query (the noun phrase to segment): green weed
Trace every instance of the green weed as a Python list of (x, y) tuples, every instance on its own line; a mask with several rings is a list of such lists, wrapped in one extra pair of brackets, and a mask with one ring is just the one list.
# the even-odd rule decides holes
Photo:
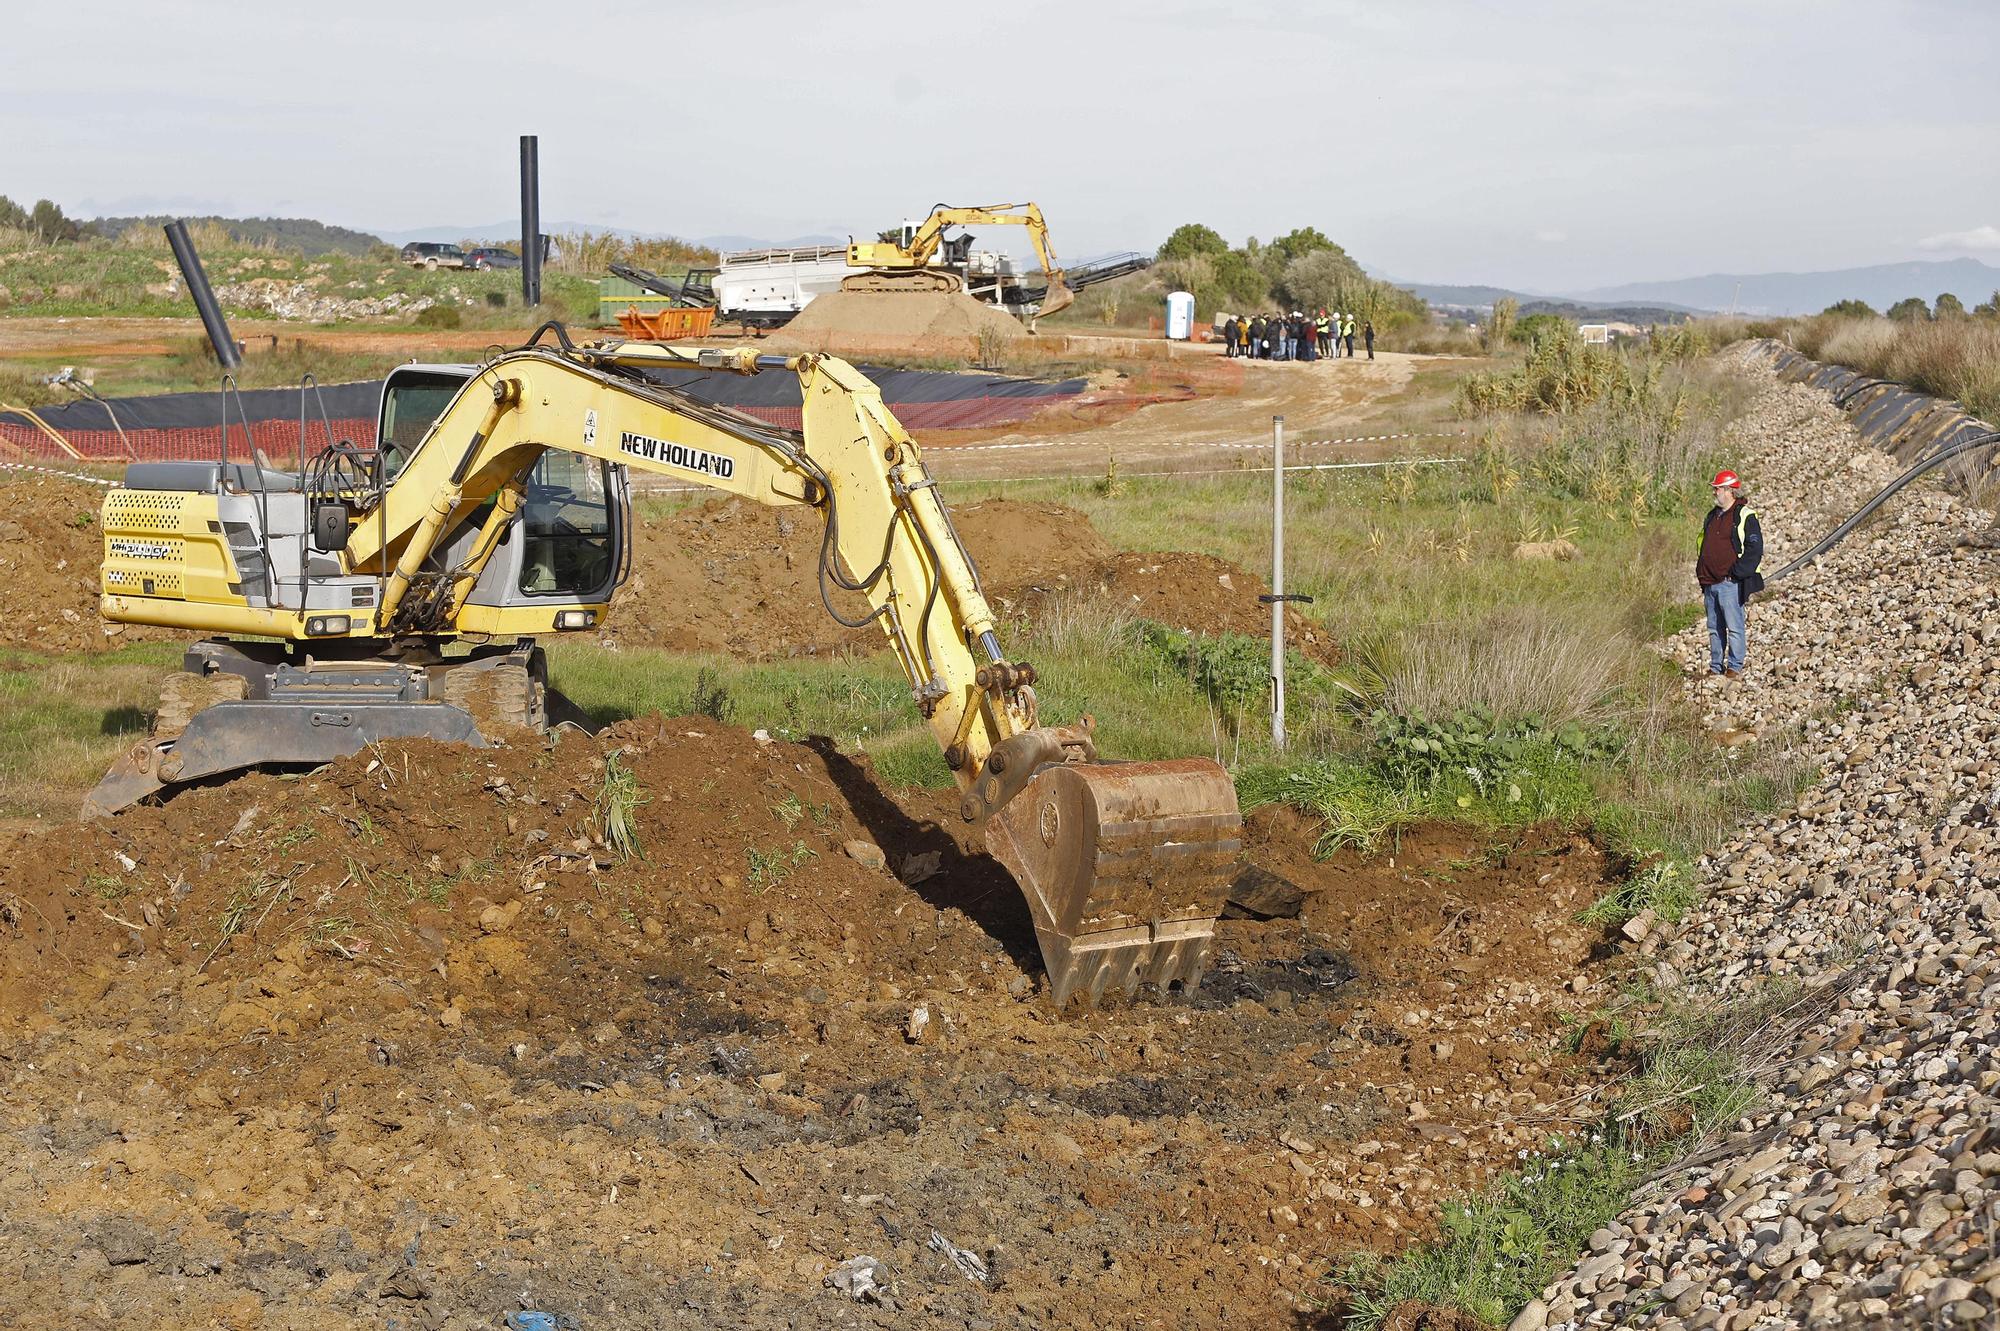
[(621, 755), (614, 751), (606, 757), (603, 777), (595, 803), (596, 816), (602, 840), (623, 861), (643, 853), (638, 839), (635, 816), (638, 808), (650, 801), (641, 791), (636, 774), (624, 765)]
[(798, 842), (788, 849), (780, 847), (765, 850), (753, 846), (747, 849), (748, 882), (753, 892), (759, 893), (782, 882), (799, 866), (816, 857), (816, 852), (802, 842)]

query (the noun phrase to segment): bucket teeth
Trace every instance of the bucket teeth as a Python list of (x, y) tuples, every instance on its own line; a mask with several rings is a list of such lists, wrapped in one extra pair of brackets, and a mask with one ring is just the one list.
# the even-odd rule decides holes
[(1110, 956), (1100, 953), (1092, 956), (1088, 964), (1089, 971), (1088, 980), (1089, 1004), (1094, 1007), (1101, 1003), (1106, 989), (1113, 975)]
[(1097, 1007), (1114, 988), (1130, 1000), (1144, 987), (1164, 994), (1177, 983), (1184, 994), (1196, 989), (1208, 958), (1208, 939), (1182, 937), (1145, 941), (1126, 942), (1073, 951), (1050, 970), (1051, 997), (1059, 1012), (1072, 998), (1080, 996), (1085, 1007)]
[(1193, 988), (1199, 979), (1241, 846), (1241, 822), (1232, 781), (1219, 765), (1209, 760), (1174, 760), (1154, 763), (1053, 765), (1044, 769), (987, 823), (987, 844), (1019, 883), (1029, 906), (1058, 1009), (1079, 994), (1094, 1006), (1113, 985), (1130, 997), (1142, 986)]

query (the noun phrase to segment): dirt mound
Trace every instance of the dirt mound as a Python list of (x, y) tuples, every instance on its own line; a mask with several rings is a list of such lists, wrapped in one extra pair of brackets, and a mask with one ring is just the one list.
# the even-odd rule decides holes
[(103, 488), (67, 479), (0, 471), (0, 645), (58, 653), (106, 650), (129, 641), (170, 636), (165, 630), (106, 624), (99, 614), (98, 601), (102, 538), (98, 518), (105, 494)]
[[(1270, 632), (1270, 606), (1258, 600), (1269, 588), (1259, 578), (1223, 560), (1191, 551), (1143, 553), (1121, 552), (1065, 580), (1059, 588), (1042, 583), (1007, 588), (999, 595), (1011, 609), (1016, 603), (1029, 619), (1052, 612), (1056, 598), (1092, 598), (1138, 618), (1201, 635), (1235, 634), (1267, 638)], [(1341, 654), (1324, 630), (1287, 607), (1287, 643), (1323, 665), (1337, 665)]]
[[(816, 579), (822, 529), (817, 514), (793, 513), (727, 497), (643, 520), (635, 543), (633, 580), (619, 594), (601, 636), (606, 643), (764, 659), (883, 650), (879, 629), (843, 629), (822, 608)], [(1056, 611), (1058, 601), (1089, 602), (1199, 634), (1269, 634), (1269, 609), (1256, 599), (1268, 589), (1259, 579), (1218, 558), (1186, 552), (1140, 554), (1113, 551), (1081, 512), (1056, 503), (995, 499), (952, 509), (954, 525), (974, 558), (990, 601), (1002, 620), (1031, 621)], [(1324, 665), (1338, 661), (1338, 649), (1314, 623), (1288, 610), (1289, 640)], [(835, 604), (851, 618), (866, 608), (857, 597), (835, 592)]]
[[(1310, 861), (1311, 824), (1275, 810), (1252, 817), (1251, 857), (1309, 888), (1302, 919), (1222, 922), (1214, 974), (1193, 1001), (1120, 1006), (1057, 1020), (1042, 1003), (1027, 913), (1009, 880), (954, 840), (943, 795), (893, 803), (862, 768), (823, 748), (765, 743), (702, 718), (645, 719), (605, 734), (487, 751), (392, 743), (295, 781), (257, 775), (103, 823), (0, 838), (0, 1029), (7, 1030), (7, 1095), (0, 1109), (0, 1261), (16, 1272), (0, 1308), (91, 1307), (99, 1322), (347, 1328), (358, 1310), (418, 1325), (471, 1329), (525, 1304), (592, 1325), (836, 1326), (869, 1316), (823, 1283), (838, 1262), (865, 1253), (889, 1265), (904, 1312), (950, 1324), (1274, 1326), (1315, 1295), (1330, 1257), (1354, 1247), (1393, 1248), (1431, 1227), (1439, 1195), (1477, 1182), (1551, 1128), (1545, 1113), (1593, 1071), (1552, 1051), (1595, 938), (1572, 922), (1603, 876), (1590, 848), (1550, 835), (1489, 859), (1462, 833), (1417, 830), (1388, 862)], [(625, 860), (605, 845), (604, 797), (625, 788), (640, 854)], [(877, 847), (908, 885), (845, 848)]]
[(838, 291), (817, 297), (767, 342), (775, 350), (815, 350), (827, 337), (898, 338), (920, 341), (930, 339), (1018, 338), (1026, 335), (1026, 328), (1012, 316), (962, 293), (882, 293)]
[[(884, 649), (879, 628), (845, 629), (824, 612), (818, 588), (818, 562), (824, 529), (817, 513), (785, 511), (727, 497), (643, 520), (635, 542), (632, 581), (619, 593), (602, 636), (613, 644), (720, 653), (756, 660)], [(1010, 591), (1038, 583), (1061, 584), (1090, 576), (1113, 555), (1082, 514), (1057, 504), (992, 500), (953, 509), (953, 523), (977, 562), (988, 589)], [(834, 591), (834, 604), (851, 619), (867, 608), (858, 596)]]

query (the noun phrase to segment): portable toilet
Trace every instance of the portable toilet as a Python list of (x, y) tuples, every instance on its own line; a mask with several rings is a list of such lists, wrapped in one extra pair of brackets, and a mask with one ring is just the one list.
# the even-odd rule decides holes
[(1192, 337), (1195, 308), (1195, 298), (1184, 290), (1168, 293), (1166, 300), (1165, 336), (1171, 340), (1188, 340)]

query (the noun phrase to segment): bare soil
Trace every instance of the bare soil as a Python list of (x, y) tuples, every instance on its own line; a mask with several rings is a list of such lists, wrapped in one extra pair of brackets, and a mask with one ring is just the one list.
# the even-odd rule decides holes
[[(722, 653), (758, 660), (883, 650), (879, 629), (847, 630), (824, 612), (816, 583), (822, 528), (816, 514), (772, 509), (735, 498), (721, 498), (644, 519), (635, 541), (633, 578), (619, 594), (601, 636), (606, 645)], [(1269, 631), (1268, 610), (1255, 600), (1267, 588), (1256, 576), (1207, 556), (1178, 552), (1138, 555), (1113, 551), (1081, 513), (1058, 504), (1000, 499), (955, 508), (954, 523), (976, 560), (996, 611), (1011, 622), (1035, 618), (1057, 595), (1101, 600), (1135, 615), (1204, 633)], [(0, 644), (55, 653), (104, 650), (125, 642), (190, 637), (167, 629), (105, 625), (98, 612), (101, 488), (53, 477), (9, 477), (0, 471)], [(1303, 618), (1293, 617), (1294, 637), (1330, 663), (1334, 648)], [(835, 601), (851, 616), (863, 603), (836, 590)]]
[(766, 342), (775, 351), (825, 351), (845, 339), (897, 339), (908, 344), (909, 354), (922, 354), (928, 346), (948, 346), (955, 350), (967, 339), (1013, 339), (1026, 336), (1026, 328), (1013, 317), (964, 293), (891, 293), (836, 291), (817, 297)]
[(52, 653), (107, 650), (126, 642), (174, 636), (163, 630), (106, 624), (99, 614), (98, 601), (103, 544), (99, 518), (104, 488), (60, 478), (0, 470), (0, 644)]
[[(884, 644), (879, 628), (847, 629), (825, 613), (817, 580), (823, 527), (816, 513), (775, 509), (728, 497), (646, 517), (635, 541), (633, 577), (614, 604), (601, 636), (606, 643), (764, 659), (880, 651)], [(1202, 634), (1269, 632), (1269, 608), (1256, 600), (1269, 588), (1254, 575), (1210, 556), (1179, 552), (1141, 554), (1114, 552), (1081, 512), (1054, 503), (997, 499), (953, 508), (953, 523), (978, 566), (989, 600), (1002, 619), (1015, 623), (1037, 619), (1057, 598), (1082, 599)], [(1338, 654), (1322, 633), (1296, 614), (1290, 620), (1294, 640), (1329, 665)], [(834, 591), (834, 603), (851, 619), (866, 607), (858, 596)]]
[[(1248, 858), (1306, 889), (1300, 919), (1221, 922), (1217, 963), (1196, 993), (1056, 1017), (1046, 1005), (1026, 909), (997, 865), (964, 845), (943, 796), (890, 797), (864, 768), (824, 748), (764, 742), (702, 718), (655, 719), (483, 753), (419, 743), (386, 745), (300, 779), (257, 774), (106, 822), (0, 837), (0, 1287), (0, 1322), (253, 1328), (488, 1327), (506, 1310), (540, 1308), (589, 1326), (855, 1326), (1192, 1327), (1312, 1325), (1328, 1259), (1358, 1247), (1392, 1250), (1429, 1230), (1441, 1195), (1474, 1185), (1566, 1114), (1586, 1114), (1595, 1068), (1556, 1052), (1602, 940), (1572, 917), (1601, 887), (1606, 865), (1586, 843), (1549, 831), (1491, 853), (1457, 829), (1419, 828), (1379, 859), (1311, 859), (1312, 824), (1283, 809), (1251, 816)], [(612, 756), (638, 775), (637, 858), (606, 849), (598, 801)], [(823, 1287), (835, 1264), (861, 1254), (886, 1262), (898, 1311)], [(911, 884), (844, 851), (867, 841)], [(981, 1281), (950, 1262), (944, 1240), (985, 1264)]]

